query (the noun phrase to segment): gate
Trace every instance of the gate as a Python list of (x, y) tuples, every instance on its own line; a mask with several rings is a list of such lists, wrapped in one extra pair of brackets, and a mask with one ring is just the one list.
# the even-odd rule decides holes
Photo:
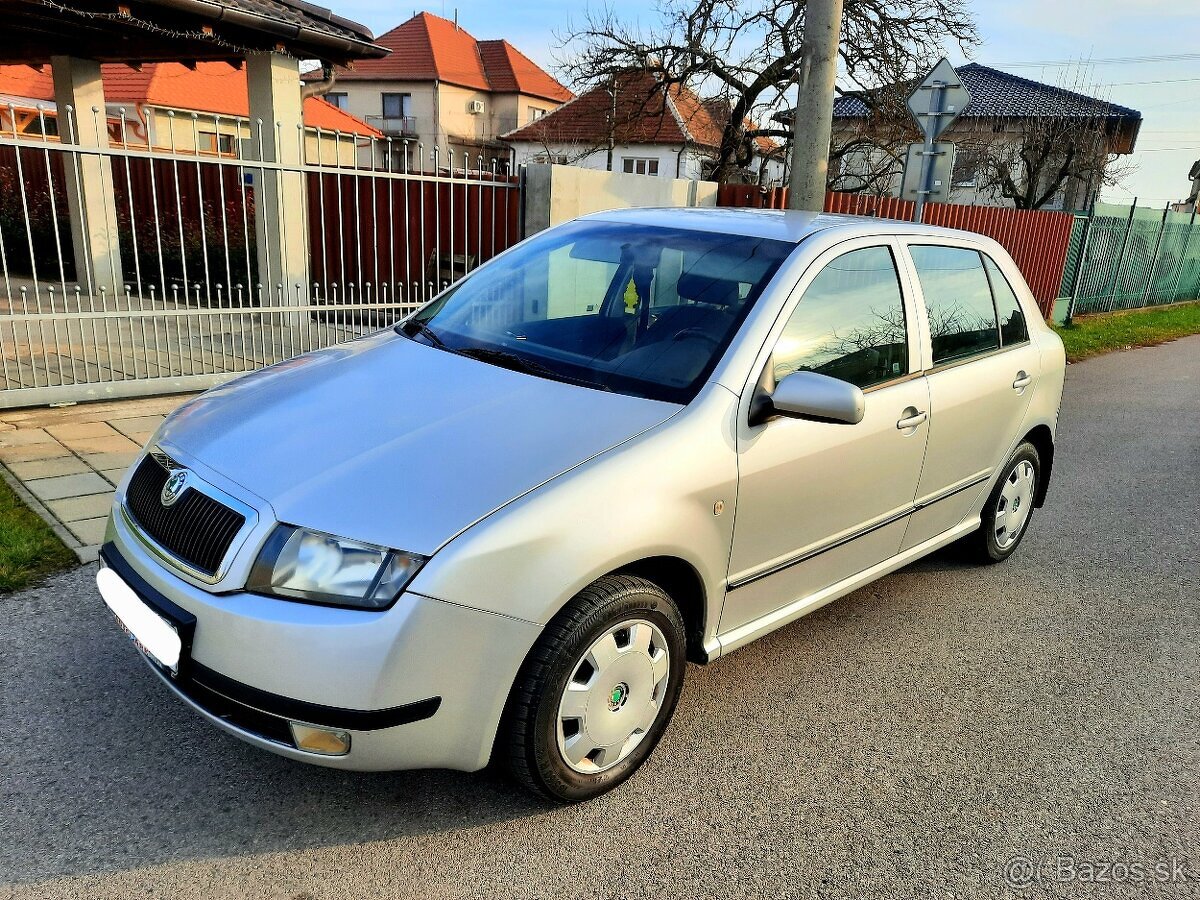
[[(0, 408), (199, 390), (302, 353), (337, 344), (390, 324), (519, 239), (519, 178), (461, 155), (442, 158), (419, 142), (316, 132), (301, 135), (304, 163), (290, 167), (252, 156), (254, 142), (240, 139), (203, 151), (195, 117), (165, 149), (137, 144), (123, 117), (109, 121), (110, 147), (96, 150), (62, 142), (44, 120), (39, 134), (0, 133)], [(255, 224), (254, 190), (268, 175), (298, 187), (286, 203), (307, 225), (309, 281), (286, 284), (259, 269), (258, 240), (280, 240)], [(82, 169), (98, 166), (113, 187), (101, 215), (85, 206), (79, 187)], [(105, 282), (88, 248), (95, 248), (98, 228), (119, 246), (121, 279)], [(247, 123), (215, 117), (217, 127), (247, 130)], [(115, 235), (108, 235), (105, 223), (115, 223)], [(63, 133), (74, 127), (70, 111)]]

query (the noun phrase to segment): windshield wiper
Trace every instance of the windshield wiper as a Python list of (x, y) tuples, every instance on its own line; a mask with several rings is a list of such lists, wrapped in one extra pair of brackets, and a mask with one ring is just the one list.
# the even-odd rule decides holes
[(440, 349), (450, 350), (446, 343), (424, 321), (416, 320), (410, 320), (398, 326), (407, 335), (412, 337), (414, 333), (418, 333), (427, 338), (432, 344)]
[(612, 388), (602, 383), (568, 376), (539, 362), (505, 350), (481, 347), (456, 348), (456, 353), (517, 371), (549, 378), (555, 380), (611, 392)]

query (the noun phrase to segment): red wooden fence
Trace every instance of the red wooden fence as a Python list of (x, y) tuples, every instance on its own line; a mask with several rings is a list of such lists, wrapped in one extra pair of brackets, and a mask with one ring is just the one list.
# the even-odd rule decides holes
[[(1044, 315), (1050, 316), (1060, 287), (1074, 220), (1072, 214), (1053, 211), (1033, 211), (953, 204), (932, 203), (925, 206), (924, 223), (975, 232), (989, 236), (1005, 247), (1021, 270)], [(828, 192), (825, 207), (826, 212), (912, 221), (914, 202), (898, 198), (836, 192)], [(751, 185), (720, 185), (717, 205), (769, 209), (785, 209), (787, 201), (787, 188), (766, 189)]]

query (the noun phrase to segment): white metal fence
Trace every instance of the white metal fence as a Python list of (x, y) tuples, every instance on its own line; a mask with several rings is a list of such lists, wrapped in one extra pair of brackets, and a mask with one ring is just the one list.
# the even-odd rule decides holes
[[(10, 129), (0, 135), (0, 408), (200, 389), (307, 351), (338, 343), (389, 324), (518, 239), (519, 183), (495, 161), (441, 155), (416, 141), (302, 129), (294, 135), (297, 163), (273, 162), (286, 136), (264, 134), (263, 124), (217, 116), (166, 116), (164, 125), (138, 135), (124, 112), (93, 111), (90, 126), (109, 135), (108, 147), (78, 146), (79, 123), (69, 107), (61, 123), (41, 109), (19, 129), (17, 109), (8, 108)], [(273, 215), (267, 192), (282, 198)]]

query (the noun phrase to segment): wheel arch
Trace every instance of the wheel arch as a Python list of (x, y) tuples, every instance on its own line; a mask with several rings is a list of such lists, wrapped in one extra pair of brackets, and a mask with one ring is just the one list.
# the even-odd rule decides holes
[(703, 664), (708, 662), (708, 656), (704, 649), (704, 640), (707, 617), (707, 601), (705, 585), (700, 574), (693, 565), (680, 557), (665, 555), (649, 557), (624, 565), (608, 574), (628, 574), (643, 578), (659, 586), (674, 600), (684, 620), (689, 661)]
[(1037, 449), (1041, 465), (1041, 472), (1034, 500), (1036, 507), (1043, 507), (1053, 467), (1054, 453), (1054, 437), (1048, 425), (1044, 424), (1039, 424), (1026, 434), (1022, 440), (1032, 444)]

